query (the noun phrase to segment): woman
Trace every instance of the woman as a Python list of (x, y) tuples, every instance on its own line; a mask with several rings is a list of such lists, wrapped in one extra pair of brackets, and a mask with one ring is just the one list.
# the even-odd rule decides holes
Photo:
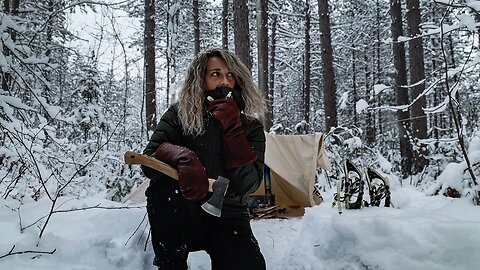
[[(205, 250), (210, 256), (213, 270), (251, 269), (266, 269), (265, 261), (250, 227), (250, 219), (247, 207), (247, 196), (258, 188), (263, 177), (265, 142), (263, 126), (256, 116), (261, 117), (265, 110), (265, 102), (263, 96), (255, 85), (247, 68), (235, 55), (226, 50), (214, 49), (199, 54), (190, 65), (179, 93), (179, 100), (164, 113), (144, 152), (170, 165), (178, 170), (179, 177), (177, 181), (146, 167), (142, 167), (144, 174), (152, 180), (146, 192), (147, 200), (147, 209), (152, 235), (152, 243), (155, 254), (154, 264), (160, 269), (174, 270), (187, 268), (187, 258), (190, 251)], [(230, 183), (224, 199), (221, 217), (214, 217), (203, 211), (200, 207), (210, 196), (208, 192), (208, 178), (216, 179), (219, 175), (229, 179)]]

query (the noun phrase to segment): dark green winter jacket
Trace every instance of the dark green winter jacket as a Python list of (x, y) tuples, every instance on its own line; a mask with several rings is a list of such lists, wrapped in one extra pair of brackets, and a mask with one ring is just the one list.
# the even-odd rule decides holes
[[(257, 190), (263, 178), (263, 173), (265, 146), (265, 137), (262, 124), (259, 120), (247, 118), (242, 112), (241, 117), (241, 122), (247, 138), (258, 157), (257, 161), (251, 164), (238, 168), (226, 170), (224, 164), (224, 154), (222, 136), (222, 130), (220, 124), (211, 114), (206, 111), (204, 118), (205, 130), (204, 134), (195, 137), (184, 135), (182, 131), (182, 127), (178, 117), (177, 108), (177, 104), (174, 104), (164, 113), (144, 151), (146, 155), (153, 156), (160, 145), (165, 142), (169, 142), (173, 144), (186, 147), (194, 151), (202, 162), (205, 168), (209, 178), (216, 179), (219, 175), (229, 179), (230, 183), (224, 200), (222, 212), (222, 217), (233, 218), (249, 219), (247, 204), (247, 196)], [(148, 178), (162, 179), (158, 172), (152, 169), (145, 167), (141, 167)], [(163, 175), (163, 178), (168, 179), (168, 176)]]

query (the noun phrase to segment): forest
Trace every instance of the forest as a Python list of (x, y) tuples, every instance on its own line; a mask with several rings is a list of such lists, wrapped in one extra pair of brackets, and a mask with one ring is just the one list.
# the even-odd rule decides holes
[[(326, 133), (325, 147), (333, 166), (321, 188), (331, 186), (340, 176), (341, 164), (346, 157), (365, 165), (374, 165), (386, 159), (393, 165), (392, 170), (404, 183), (425, 191), (429, 186), (431, 195), (442, 194), (453, 197), (468, 197), (480, 205), (480, 155), (473, 155), (480, 150), (479, 108), (480, 96), (480, 1), (468, 0), (392, 0), (286, 1), (266, 0), (203, 1), (169, 0), (118, 0), (114, 1), (60, 0), (37, 1), (4, 0), (0, 18), (1, 37), (0, 142), (0, 194), (3, 199), (12, 198), (18, 201), (48, 199), (54, 209), (59, 198), (66, 195), (85, 198), (99, 193), (111, 200), (119, 201), (145, 179), (138, 167), (125, 166), (122, 155), (128, 150), (142, 151), (160, 115), (174, 102), (186, 68), (196, 53), (216, 46), (235, 51), (248, 66), (269, 103), (269, 111), (265, 118), (266, 131), (281, 134), (308, 134), (319, 132)], [(457, 164), (464, 172), (459, 178), (440, 183), (436, 180), (450, 164)], [(70, 21), (84, 17), (97, 19), (88, 28)]]

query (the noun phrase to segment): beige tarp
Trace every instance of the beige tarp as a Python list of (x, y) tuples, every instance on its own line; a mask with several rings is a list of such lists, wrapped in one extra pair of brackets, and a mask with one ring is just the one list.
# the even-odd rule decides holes
[[(322, 168), (327, 170), (331, 169), (330, 161), (326, 155), (323, 143), (324, 134), (320, 133), (305, 135), (274, 135), (266, 133), (266, 144), (265, 163), (270, 169), (271, 187), (273, 195), (275, 195), (275, 204), (288, 209), (296, 209), (300, 208), (302, 214), (304, 208), (321, 203), (321, 198), (314, 193), (315, 176), (317, 168)], [(265, 189), (263, 184), (254, 195), (260, 195), (265, 194)]]
[(139, 204), (144, 203), (146, 202), (146, 198), (145, 193), (146, 189), (149, 185), (150, 180), (147, 178), (146, 177), (144, 182), (136, 189), (131, 193), (125, 197), (124, 202), (130, 202), (134, 204)]
[[(320, 203), (319, 197), (314, 194), (314, 189), (316, 169), (321, 168), (329, 170), (331, 166), (330, 162), (325, 152), (323, 142), (324, 137), (322, 133), (318, 133), (307, 135), (274, 135), (265, 133), (266, 139), (266, 143), (265, 164), (270, 168), (271, 174), (272, 192), (275, 196), (275, 203), (281, 207), (294, 208), (299, 208), (303, 211), (304, 207), (312, 206)], [(148, 185), (148, 181), (145, 181), (129, 196), (125, 200), (134, 203), (141, 203), (145, 201), (144, 191)], [(259, 195), (264, 194), (265, 189), (263, 184), (254, 195)]]

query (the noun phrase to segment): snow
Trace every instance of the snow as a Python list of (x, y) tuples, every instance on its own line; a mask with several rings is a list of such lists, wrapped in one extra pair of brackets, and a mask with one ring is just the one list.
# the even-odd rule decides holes
[(343, 109), (342, 110), (347, 108), (348, 102), (349, 92), (347, 91), (343, 93), (340, 98), (338, 104), (339, 102), (339, 109)]
[[(341, 215), (331, 205), (334, 191), (328, 191), (323, 194), (325, 203), (307, 209), (302, 218), (253, 220), (252, 226), (266, 260), (268, 269), (399, 269), (476, 269), (478, 256), (480, 252), (480, 207), (474, 206), (468, 198), (454, 199), (441, 196), (427, 196), (410, 185), (402, 187), (398, 184), (391, 187), (394, 208), (366, 208), (344, 211)], [(125, 208), (125, 204), (113, 202), (97, 197), (84, 199), (60, 198), (58, 210), (68, 210), (95, 206), (115, 209), (93, 209), (54, 213), (50, 220), (41, 239), (38, 238), (41, 229), (52, 204), (47, 200), (25, 202), (22, 206), (14, 199), (1, 200), (0, 213), (0, 230), (2, 234), (0, 245), (0, 256), (7, 254), (15, 244), (13, 252), (28, 251), (56, 252), (52, 254), (27, 253), (8, 256), (0, 259), (1, 269), (78, 269), (155, 269), (152, 264), (153, 254), (150, 243), (144, 248), (148, 230), (144, 207)], [(190, 269), (210, 269), (210, 262), (206, 252), (192, 252), (189, 257)]]
[(384, 91), (392, 89), (390, 87), (383, 84), (377, 84), (373, 86), (374, 93), (377, 95)]
[(345, 145), (349, 148), (347, 149), (351, 149), (351, 150), (359, 148), (362, 146), (362, 140), (357, 136), (352, 136), (352, 138), (345, 139), (343, 143)]
[[(447, 164), (435, 180), (418, 187), (410, 186), (396, 176), (392, 164), (380, 152), (376, 152), (377, 161), (382, 173), (389, 174), (394, 208), (365, 208), (358, 210), (347, 210), (340, 214), (332, 206), (333, 190), (322, 191), (325, 203), (306, 209), (305, 216), (297, 218), (253, 220), (252, 226), (270, 270), (316, 269), (384, 269), (388, 270), (419, 269), (478, 269), (480, 250), (480, 207), (472, 205), (472, 193), (479, 190), (471, 187), (465, 161)], [(94, 194), (105, 185), (95, 181), (101, 177), (101, 168), (89, 167), (87, 175), (76, 178), (64, 191), (69, 196), (59, 197), (55, 204), (45, 196), (35, 202), (25, 190), (34, 189), (29, 181), (12, 181), (14, 187), (6, 187), (0, 201), (0, 269), (60, 269), (64, 270), (115, 269), (154, 269), (152, 245), (147, 241), (148, 229), (144, 204), (132, 205), (106, 200), (107, 192)], [(52, 137), (56, 130), (48, 125), (47, 119), (41, 117), (37, 119), (42, 129), (27, 127), (25, 123), (16, 119), (16, 110), (34, 111), (41, 107), (52, 117), (60, 117), (61, 108), (49, 105), (40, 94), (30, 105), (0, 89), (0, 107), (9, 121), (0, 118), (0, 126), (10, 133), (30, 135), (18, 138), (33, 155), (48, 154), (50, 148), (29, 140), (29, 136), (41, 140), (45, 138), (41, 130), (49, 132)], [(96, 39), (95, 30), (99, 27), (112, 30), (110, 21), (77, 11), (67, 16), (76, 19), (69, 26), (82, 39), (65, 45), (87, 51), (99, 46), (100, 55), (106, 55), (99, 64), (100, 68), (110, 67), (112, 61), (123, 61), (123, 53), (118, 43), (112, 44)], [(479, 25), (469, 13), (459, 14), (451, 24), (425, 29), (423, 37), (464, 28), (475, 33)], [(43, 188), (53, 196), (59, 189), (57, 185), (67, 179), (68, 168), (56, 175), (43, 162), (35, 163), (39, 179), (50, 179)], [(133, 41), (129, 38), (140, 29), (141, 24), (125, 14), (114, 19), (122, 31), (114, 33), (128, 45)], [(480, 55), (474, 55), (464, 66), (452, 68), (440, 79), (426, 88), (419, 98), (434, 93), (435, 86), (445, 78), (461, 74), (479, 66)], [(210, 269), (210, 260), (205, 252), (194, 252), (189, 255), (190, 270)], [(480, 159), (480, 131), (477, 131), (468, 145), (470, 162), (479, 164)], [(0, 147), (0, 154), (7, 157), (9, 166), (14, 166), (24, 152), (20, 149)], [(8, 16), (3, 16), (0, 21), (0, 27), (5, 34), (7, 28), (21, 32), (26, 31)], [(458, 189), (463, 198), (455, 199), (430, 194), (442, 194), (447, 187)], [(45, 62), (43, 58), (27, 57), (33, 52), (27, 47), (22, 47), (27, 53), (26, 59), (17, 54), (18, 59), (30, 64)], [(360, 137), (354, 136), (343, 142), (350, 149), (359, 149), (363, 146)], [(12, 57), (0, 53), (0, 68), (5, 72), (12, 64)], [(369, 108), (368, 100), (361, 99), (355, 104), (358, 114)], [(427, 113), (447, 109), (448, 97), (435, 108), (425, 108)], [(464, 4), (476, 11), (480, 11), (480, 1), (466, 0)], [(14, 53), (16, 45), (8, 35), (2, 42)], [(376, 94), (391, 90), (390, 86), (379, 84), (373, 86)], [(340, 108), (347, 106), (349, 92), (345, 92), (340, 99)], [(408, 109), (409, 104), (402, 106), (381, 106), (376, 109)], [(70, 152), (82, 151), (82, 145), (68, 144)], [(125, 46), (128, 55), (138, 54), (135, 47)], [(0, 175), (0, 184), (7, 185), (7, 175)], [(458, 85), (451, 90), (452, 97), (461, 89)], [(24, 196), (21, 203), (10, 196)], [(400, 37), (397, 41), (406, 42), (411, 37)], [(406, 87), (426, 83), (422, 80)], [(36, 95), (40, 88), (34, 88), (32, 94)], [(179, 6), (169, 10), (173, 15)], [(306, 123), (300, 122), (296, 127), (301, 128)], [(436, 0), (448, 4), (451, 0)], [(115, 69), (116, 73), (123, 73), (122, 69)], [(87, 198), (74, 198), (72, 194)], [(219, 0), (210, 0), (220, 5)], [(5, 161), (0, 166), (7, 168)], [(135, 67), (128, 72), (135, 73)], [(52, 208), (55, 212), (49, 217)], [(478, 175), (478, 164), (475, 170)]]
[(479, 159), (480, 157), (480, 131), (477, 131), (472, 137), (469, 144), (468, 151), (470, 157)]
[(480, 1), (471, 0), (467, 0), (465, 1), (467, 5), (468, 6), (477, 11), (480, 11)]
[(366, 100), (362, 99), (361, 98), (358, 102), (357, 100), (356, 107), (356, 112), (360, 114), (361, 113), (368, 108), (368, 102)]
[(377, 150), (376, 156), (380, 167), (384, 173), (391, 173), (392, 171), (393, 165), (389, 162), (387, 158), (386, 158), (378, 151)]

